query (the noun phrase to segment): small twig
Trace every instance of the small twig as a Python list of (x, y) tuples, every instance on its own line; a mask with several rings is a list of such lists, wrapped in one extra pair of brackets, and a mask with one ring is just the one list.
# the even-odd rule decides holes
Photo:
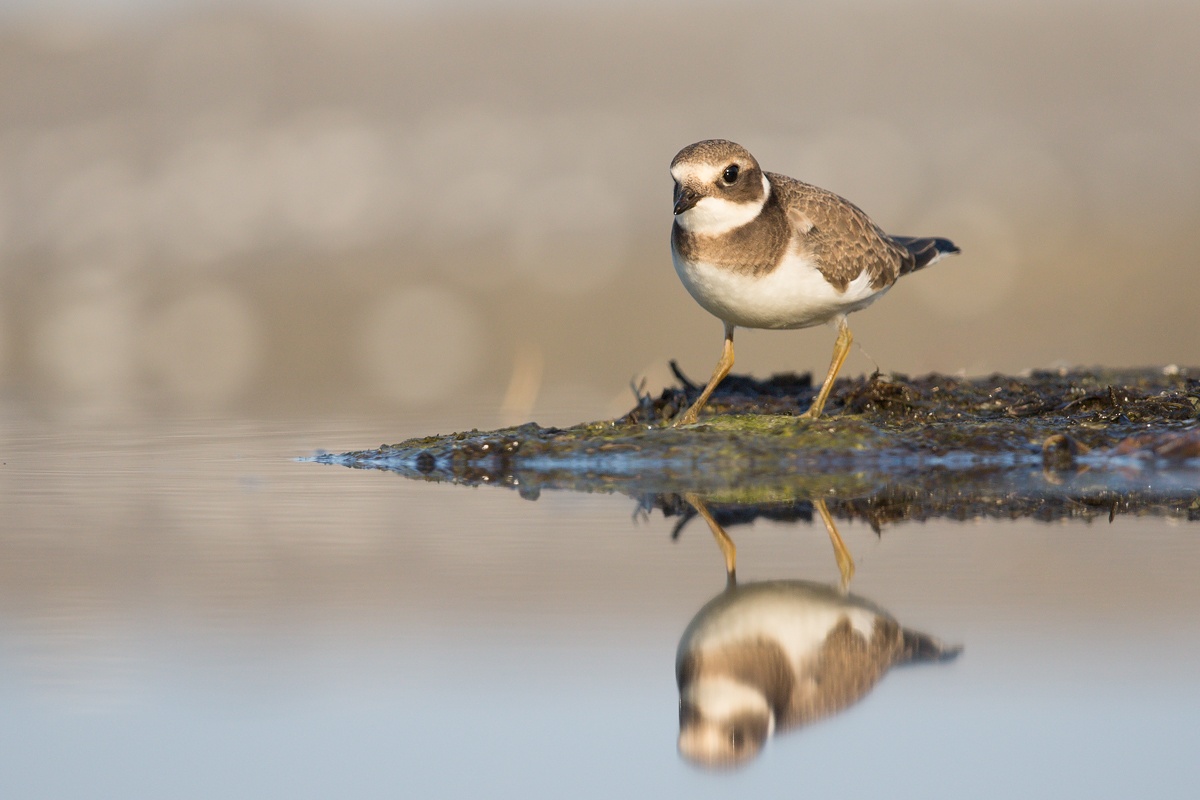
[(671, 359), (669, 362), (670, 369), (675, 377), (683, 386), (686, 390), (693, 390), (698, 388), (698, 385), (689, 380), (681, 371), (675, 359)]

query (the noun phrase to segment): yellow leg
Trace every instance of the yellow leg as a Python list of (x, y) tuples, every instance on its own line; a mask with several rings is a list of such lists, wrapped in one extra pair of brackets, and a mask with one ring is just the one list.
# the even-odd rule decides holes
[(700, 515), (706, 522), (713, 534), (724, 556), (727, 574), (727, 583), (731, 586), (736, 583), (736, 546), (724, 529), (715, 519), (708, 510), (704, 502), (698, 495), (691, 493), (684, 493), (683, 497)]
[(675, 426), (692, 424), (697, 422), (699, 412), (706, 404), (714, 390), (729, 373), (733, 367), (734, 361), (733, 336), (734, 326), (726, 324), (723, 351), (721, 356), (708, 383), (699, 397), (692, 405), (674, 424)]
[(838, 319), (838, 333), (829, 370), (818, 395), (809, 408), (801, 417), (812, 419), (820, 418), (835, 379), (847, 356), (853, 341), (853, 337), (845, 317)]
[(843, 591), (847, 590), (851, 579), (855, 571), (854, 561), (848, 549), (842, 540), (830, 513), (827, 508), (824, 499), (817, 499), (813, 502), (821, 517), (828, 531), (838, 565), (841, 577), (841, 587)]

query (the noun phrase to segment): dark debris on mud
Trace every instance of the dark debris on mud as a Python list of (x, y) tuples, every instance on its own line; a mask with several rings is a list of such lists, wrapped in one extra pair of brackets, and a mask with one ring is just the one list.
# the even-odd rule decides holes
[[(1111, 431), (1132, 426), (1195, 422), (1200, 414), (1200, 370), (1167, 369), (1034, 371), (1027, 376), (992, 375), (974, 379), (936, 374), (915, 378), (893, 373), (837, 380), (828, 407), (829, 413), (860, 417), (886, 429), (905, 430), (938, 423), (960, 423), (965, 430), (975, 423), (1029, 420), (1040, 426), (1075, 427), (1081, 440), (1092, 446), (1116, 443)], [(762, 381), (744, 376), (730, 376), (718, 388), (708, 403), (708, 414), (762, 414), (795, 416), (805, 411), (816, 393), (810, 374), (783, 373)], [(672, 360), (671, 368), (682, 385), (665, 389), (658, 398), (639, 397), (637, 405), (618, 422), (625, 423), (662, 424), (678, 415), (698, 396), (702, 387), (689, 380)]]
[[(513, 428), (424, 437), (370, 450), (319, 456), (312, 460), (361, 468), (384, 469), (421, 480), (510, 487), (533, 499), (545, 488), (624, 493), (654, 505), (680, 493), (702, 494), (709, 503), (764, 507), (825, 498), (835, 515), (865, 520), (874, 527), (899, 519), (1029, 516), (1040, 518), (1103, 517), (1155, 508), (1190, 519), (1200, 516), (1200, 369), (1176, 369), (1038, 371), (1025, 376), (992, 375), (983, 377), (876, 375), (838, 380), (823, 419), (800, 419), (815, 393), (810, 376), (786, 374), (763, 380), (731, 375), (714, 394), (698, 424), (678, 429), (669, 424), (701, 390), (673, 365), (680, 383), (655, 397), (642, 394), (624, 417), (559, 429), (527, 424)], [(1148, 489), (1144, 476), (1152, 470), (1171, 475)]]

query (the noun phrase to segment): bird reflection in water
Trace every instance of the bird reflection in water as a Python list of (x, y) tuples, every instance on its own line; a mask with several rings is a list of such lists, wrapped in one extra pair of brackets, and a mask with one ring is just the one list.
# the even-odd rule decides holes
[(916, 662), (945, 661), (955, 658), (962, 648), (946, 645), (931, 636), (904, 628), (884, 609), (847, 591), (854, 565), (822, 500), (813, 503), (829, 530), (842, 577), (840, 587), (793, 579), (737, 584), (734, 543), (697, 495), (684, 497), (709, 524), (726, 559), (727, 587), (696, 614), (683, 634), (677, 651), (676, 672), (680, 696), (679, 752), (688, 760), (705, 767), (733, 767), (753, 760), (773, 733), (795, 728), (842, 711), (862, 699), (892, 666)]

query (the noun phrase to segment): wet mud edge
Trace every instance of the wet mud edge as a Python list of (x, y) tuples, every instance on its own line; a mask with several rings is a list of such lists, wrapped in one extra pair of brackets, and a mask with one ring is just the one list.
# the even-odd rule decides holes
[(678, 429), (669, 424), (696, 397), (700, 388), (673, 365), (681, 385), (664, 389), (658, 397), (638, 394), (634, 407), (623, 417), (562, 428), (543, 427), (533, 423), (492, 431), (472, 431), (422, 437), (367, 450), (318, 455), (313, 460), (352, 466), (385, 468), (472, 483), (518, 471), (590, 473), (632, 476), (648, 470), (729, 473), (745, 478), (786, 470), (901, 472), (925, 468), (1042, 466), (1049, 469), (1068, 469), (1079, 464), (1118, 462), (1130, 466), (1195, 466), (1200, 463), (1200, 368), (1167, 368), (1036, 371), (1026, 376), (993, 375), (972, 379), (934, 374), (918, 377), (882, 374), (838, 380), (824, 418), (812, 421), (800, 418), (815, 392), (809, 375), (781, 374), (764, 380), (731, 375), (713, 396), (698, 424)]

